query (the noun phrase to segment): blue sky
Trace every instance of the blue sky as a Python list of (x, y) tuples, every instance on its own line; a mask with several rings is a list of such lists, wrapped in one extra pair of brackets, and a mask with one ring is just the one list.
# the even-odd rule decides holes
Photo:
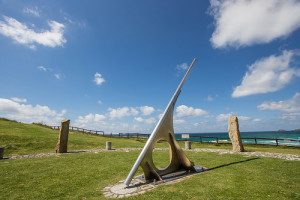
[(300, 128), (300, 2), (295, 0), (272, 0), (178, 1), (87, 1), (28, 1), (0, 0), (0, 116), (27, 122), (40, 122), (57, 125), (62, 118), (70, 118), (72, 125), (111, 132), (148, 132), (152, 130), (193, 58), (197, 57), (198, 61), (185, 85), (176, 105), (174, 117), (175, 132), (207, 132), (226, 131), (228, 115), (234, 114), (239, 116), (241, 131), (289, 129)]

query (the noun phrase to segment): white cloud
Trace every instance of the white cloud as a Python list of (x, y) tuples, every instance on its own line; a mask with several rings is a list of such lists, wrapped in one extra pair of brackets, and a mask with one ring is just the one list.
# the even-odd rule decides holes
[(289, 35), (291, 33), (300, 27), (300, 2), (296, 0), (210, 0), (211, 6), (211, 14), (213, 15), (215, 22), (215, 29), (211, 39), (212, 44), (215, 48), (219, 48), (231, 46), (235, 47), (244, 46), (260, 43), (267, 43), (275, 39)]
[(12, 97), (11, 100), (15, 101), (13, 102), (22, 103), (26, 103), (27, 101), (27, 99), (25, 98)]
[(229, 113), (227, 114), (219, 114), (216, 118), (217, 121), (220, 122), (228, 121), (228, 119), (231, 114)]
[(46, 71), (45, 72), (47, 71), (47, 68), (43, 66), (38, 66), (37, 68), (42, 71)]
[(62, 76), (61, 74), (54, 74), (54, 77), (59, 80), (63, 77)]
[(95, 114), (89, 113), (91, 114), (88, 114), (84, 116), (80, 116), (75, 120), (75, 124), (79, 124), (79, 126), (82, 125), (80, 126), (86, 127), (86, 125), (96, 123), (105, 122), (103, 121), (107, 118), (103, 115), (99, 114)]
[(23, 8), (23, 12), (29, 15), (36, 16), (34, 17), (39, 17), (41, 12), (39, 8), (36, 6), (32, 7), (27, 7)]
[(252, 120), (254, 121), (252, 122), (261, 122), (262, 120), (258, 118), (256, 118)]
[(33, 106), (29, 104), (22, 104), (19, 102), (14, 101), (9, 99), (1, 98), (0, 99), (0, 116), (3, 117), (16, 120), (19, 121), (28, 123), (35, 122), (42, 122), (51, 125), (57, 125), (63, 118), (66, 112), (67, 111), (63, 110), (60, 112), (54, 111), (56, 110), (52, 110), (47, 106), (43, 106), (39, 105)]
[(0, 34), (1, 34), (10, 38), (14, 41), (20, 44), (25, 45), (33, 49), (36, 48), (36, 44), (44, 45), (45, 46), (49, 47), (53, 47), (62, 46), (65, 42), (66, 44), (66, 40), (64, 37), (64, 30), (65, 26), (64, 25), (60, 23), (55, 21), (49, 20), (48, 23), (50, 30), (36, 31), (26, 26), (26, 24), (20, 22), (13, 18), (5, 16), (3, 16), (4, 20), (5, 21), (0, 21)]
[(108, 114), (112, 119), (115, 118), (120, 118), (128, 116), (135, 116), (139, 114), (139, 112), (136, 108), (130, 107), (123, 107), (119, 108), (115, 108), (117, 109), (110, 108), (108, 109), (109, 113)]
[(154, 124), (156, 121), (157, 120), (153, 117), (145, 119), (141, 117), (135, 117), (134, 119), (139, 122), (149, 124)]
[(260, 110), (276, 110), (285, 113), (285, 116), (294, 115), (296, 114), (294, 113), (300, 113), (300, 93), (296, 93), (291, 99), (275, 102), (276, 101), (270, 102), (264, 102), (256, 107)]
[(47, 72), (48, 71), (52, 71), (52, 68), (47, 67), (43, 66), (38, 66), (37, 69), (41, 71)]
[(173, 123), (178, 125), (186, 123), (187, 122), (183, 119), (176, 119), (176, 117), (173, 121), (175, 122)]
[(105, 80), (101, 74), (97, 72), (96, 72), (94, 76), (94, 81), (96, 85), (102, 85), (105, 81)]
[(142, 106), (141, 108), (140, 106), (140, 111), (141, 111), (143, 115), (148, 116), (146, 115), (151, 115), (155, 110), (153, 107), (149, 106)]
[(238, 116), (238, 120), (241, 121), (247, 121), (251, 120), (251, 118), (247, 116)]
[(183, 70), (187, 70), (189, 66), (187, 63), (182, 63), (178, 65), (177, 65), (176, 69), (180, 71)]
[(265, 93), (274, 92), (279, 90), (285, 86), (291, 81), (293, 77), (300, 76), (300, 70), (295, 68), (289, 67), (294, 57), (298, 56), (300, 54), (296, 50), (290, 51), (285, 50), (282, 54), (278, 56), (274, 55), (268, 56), (270, 57), (263, 58), (257, 61), (249, 67), (248, 71), (243, 78), (241, 85), (237, 86), (232, 93), (232, 97), (239, 97), (257, 94), (261, 94)]
[[(223, 113), (221, 114), (220, 114), (216, 116), (216, 120), (219, 122), (226, 122), (228, 121), (230, 116), (235, 114), (231, 113)], [(237, 116), (239, 121), (250, 121), (257, 122), (261, 120), (259, 119), (254, 119), (251, 117), (240, 115), (241, 116), (237, 115), (235, 116)]]
[(199, 108), (197, 108), (189, 107), (185, 105), (181, 105), (176, 108), (176, 113), (178, 117), (195, 116), (199, 116), (206, 115), (207, 113), (207, 112)]

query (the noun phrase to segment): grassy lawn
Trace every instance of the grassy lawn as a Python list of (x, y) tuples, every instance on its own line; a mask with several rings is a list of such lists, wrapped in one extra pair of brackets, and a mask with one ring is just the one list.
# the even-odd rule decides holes
[[(37, 125), (18, 123), (17, 122), (0, 119), (0, 146), (5, 147), (5, 156), (27, 154), (39, 153), (54, 152), (58, 137), (59, 130), (53, 130), (49, 128)], [(105, 141), (113, 141), (113, 148), (138, 147), (143, 147), (146, 140), (110, 138), (106, 137), (89, 135), (76, 132), (71, 132), (69, 136), (68, 147), (69, 150), (77, 150), (99, 148), (105, 148)], [(272, 152), (281, 153), (300, 154), (300, 148), (292, 147), (257, 145), (245, 145), (245, 149), (248, 151), (255, 151)], [(223, 144), (193, 143), (192, 148), (212, 148), (231, 149), (231, 144)], [(166, 147), (162, 144), (158, 144), (157, 147)], [(184, 143), (180, 142), (180, 146), (184, 147)]]
[[(48, 157), (11, 160), (0, 160), (0, 178), (1, 188), (0, 199), (105, 199), (101, 192), (104, 187), (125, 179), (139, 153), (139, 151), (127, 152), (77, 153)], [(220, 155), (213, 153), (203, 153), (187, 152), (189, 158), (197, 164), (212, 169), (204, 173), (199, 174), (177, 184), (161, 186), (145, 194), (128, 199), (273, 199), (300, 199), (300, 161), (287, 161), (278, 159), (246, 157), (239, 155)], [(24, 124), (0, 119), (0, 146), (5, 146), (5, 156), (17, 154), (26, 154), (46, 152), (53, 152), (57, 141), (58, 132), (38, 125)], [(130, 147), (142, 147), (146, 140), (110, 138), (77, 133), (70, 133), (68, 146), (69, 150), (99, 148), (104, 148), (106, 141), (113, 141), (113, 148)], [(300, 148), (246, 145), (246, 151), (258, 151), (300, 154)], [(168, 161), (167, 151), (154, 151), (155, 165), (165, 167)], [(221, 144), (193, 143), (193, 148), (209, 148), (232, 149), (229, 144)], [(157, 147), (166, 147), (164, 143), (159, 143)], [(183, 141), (179, 144), (184, 146)], [(141, 169), (138, 174), (142, 173)]]
[[(0, 199), (105, 199), (100, 190), (106, 186), (125, 179), (139, 152), (109, 152), (107, 153), (101, 153), (71, 154), (54, 157), (13, 160), (2, 160), (0, 164), (1, 178), (0, 176), (1, 188)], [(177, 184), (167, 185), (161, 186), (149, 192), (139, 196), (128, 198), (131, 199), (273, 199), (300, 199), (300, 162), (294, 161), (286, 161), (278, 159), (258, 158), (246, 158), (239, 155), (219, 155), (211, 153), (199, 153), (189, 152), (188, 157), (196, 163), (212, 169), (210, 171), (194, 176)], [(165, 154), (168, 152), (157, 152), (160, 154)], [(158, 158), (157, 163), (161, 162)]]
[[(29, 124), (17, 123), (12, 121), (2, 120), (0, 118), (0, 146), (5, 146), (5, 156), (46, 152), (54, 152), (54, 151), (58, 138), (59, 130), (53, 130), (49, 128), (37, 125)], [(79, 133), (73, 133), (71, 132), (69, 136), (68, 146), (68, 150), (90, 149), (95, 148), (105, 148), (105, 141), (113, 141), (113, 148), (130, 147), (143, 147), (145, 141), (141, 141), (132, 139), (125, 139), (109, 138)]]

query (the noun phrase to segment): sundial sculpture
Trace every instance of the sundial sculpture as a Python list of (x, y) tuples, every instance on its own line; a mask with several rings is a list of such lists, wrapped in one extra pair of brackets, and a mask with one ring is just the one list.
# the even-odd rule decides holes
[[(182, 170), (197, 172), (202, 171), (202, 168), (194, 165), (194, 163), (189, 160), (177, 142), (174, 134), (173, 121), (173, 117), (174, 107), (182, 87), (190, 73), (192, 68), (197, 60), (194, 58), (185, 75), (178, 86), (175, 92), (167, 106), (161, 118), (155, 127), (137, 159), (133, 166), (124, 183), (127, 188), (130, 184), (139, 166), (141, 166), (144, 172), (144, 177), (146, 181), (157, 180), (159, 181), (162, 180), (162, 176)], [(156, 142), (161, 140), (165, 140), (168, 142), (170, 149), (170, 164), (166, 168), (162, 169), (158, 169), (153, 162), (153, 158), (152, 153)]]

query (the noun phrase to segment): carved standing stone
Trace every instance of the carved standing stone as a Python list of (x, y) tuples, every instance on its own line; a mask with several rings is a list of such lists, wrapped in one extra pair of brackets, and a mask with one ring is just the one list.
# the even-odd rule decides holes
[(59, 135), (58, 142), (56, 148), (56, 153), (67, 153), (67, 146), (68, 140), (69, 128), (70, 120), (63, 120), (61, 123), (60, 133)]
[(229, 136), (231, 140), (233, 151), (238, 152), (243, 152), (244, 150), (244, 149), (240, 136), (240, 134), (238, 120), (237, 116), (230, 116), (229, 119), (229, 123), (228, 128)]

